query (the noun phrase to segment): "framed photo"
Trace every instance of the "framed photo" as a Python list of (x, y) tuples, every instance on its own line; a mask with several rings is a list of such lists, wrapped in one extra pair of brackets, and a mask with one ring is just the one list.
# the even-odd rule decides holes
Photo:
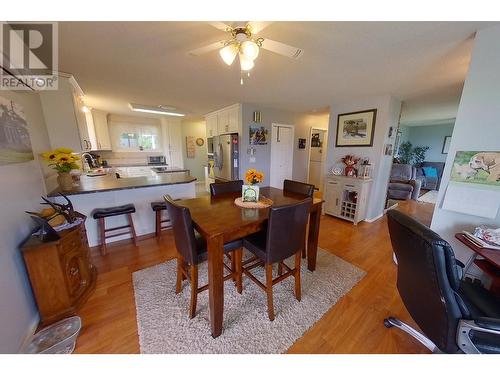
[(377, 109), (366, 110), (366, 111), (346, 113), (338, 115), (338, 122), (336, 138), (336, 147), (371, 147), (373, 144), (373, 140)]
[(249, 129), (249, 144), (252, 145), (265, 145), (267, 144), (268, 136), (268, 129), (267, 129), (263, 126), (258, 127), (250, 126)]
[(442, 154), (448, 154), (451, 141), (451, 136), (445, 136), (443, 143), (442, 150)]
[(301, 149), (305, 149), (306, 145), (306, 139), (304, 138), (299, 138), (298, 141), (298, 148)]
[(386, 144), (384, 150), (384, 154), (387, 156), (391, 156), (393, 153), (393, 145), (391, 144)]

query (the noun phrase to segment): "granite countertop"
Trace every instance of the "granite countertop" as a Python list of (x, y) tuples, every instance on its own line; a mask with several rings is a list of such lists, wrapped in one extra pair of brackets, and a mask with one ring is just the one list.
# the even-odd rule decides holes
[[(117, 179), (114, 174), (94, 177), (81, 176), (80, 182), (78, 186), (74, 186), (72, 191), (62, 192), (66, 195), (73, 195), (94, 193), (110, 191), (116, 190), (144, 188), (156, 186), (180, 184), (196, 181), (196, 178), (188, 175), (183, 175), (167, 173), (163, 173), (156, 176), (140, 177), (130, 177)], [(56, 189), (48, 194), (48, 197), (56, 197), (62, 190)]]

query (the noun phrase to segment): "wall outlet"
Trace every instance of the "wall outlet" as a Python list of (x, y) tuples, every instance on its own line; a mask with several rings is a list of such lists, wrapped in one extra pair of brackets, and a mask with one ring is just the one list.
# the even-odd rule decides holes
[(249, 163), (255, 163), (256, 162), (256, 158), (254, 157), (250, 157), (249, 159)]

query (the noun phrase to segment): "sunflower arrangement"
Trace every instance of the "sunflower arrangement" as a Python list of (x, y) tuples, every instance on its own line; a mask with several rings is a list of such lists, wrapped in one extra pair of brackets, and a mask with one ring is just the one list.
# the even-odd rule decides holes
[(74, 169), (79, 169), (79, 167), (76, 163), (76, 161), (80, 160), (79, 156), (73, 154), (73, 149), (61, 147), (54, 150), (42, 153), (43, 159), (54, 169), (59, 173), (67, 173)]
[(254, 169), (248, 169), (245, 175), (245, 180), (248, 184), (252, 185), (260, 183), (264, 181), (264, 174), (261, 172), (259, 172)]

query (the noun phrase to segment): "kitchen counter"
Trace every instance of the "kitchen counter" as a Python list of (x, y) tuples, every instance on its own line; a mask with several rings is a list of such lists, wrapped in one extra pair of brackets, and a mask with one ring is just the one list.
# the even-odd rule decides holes
[[(71, 195), (86, 194), (119, 190), (144, 188), (158, 186), (172, 185), (190, 183), (196, 181), (196, 179), (188, 174), (182, 174), (162, 173), (155, 176), (141, 177), (130, 177), (117, 179), (114, 174), (102, 176), (90, 177), (83, 175), (81, 176), (79, 185), (73, 187), (72, 191), (62, 192), (66, 195)], [(48, 197), (55, 197), (59, 195), (60, 190), (56, 189), (48, 194)]]

